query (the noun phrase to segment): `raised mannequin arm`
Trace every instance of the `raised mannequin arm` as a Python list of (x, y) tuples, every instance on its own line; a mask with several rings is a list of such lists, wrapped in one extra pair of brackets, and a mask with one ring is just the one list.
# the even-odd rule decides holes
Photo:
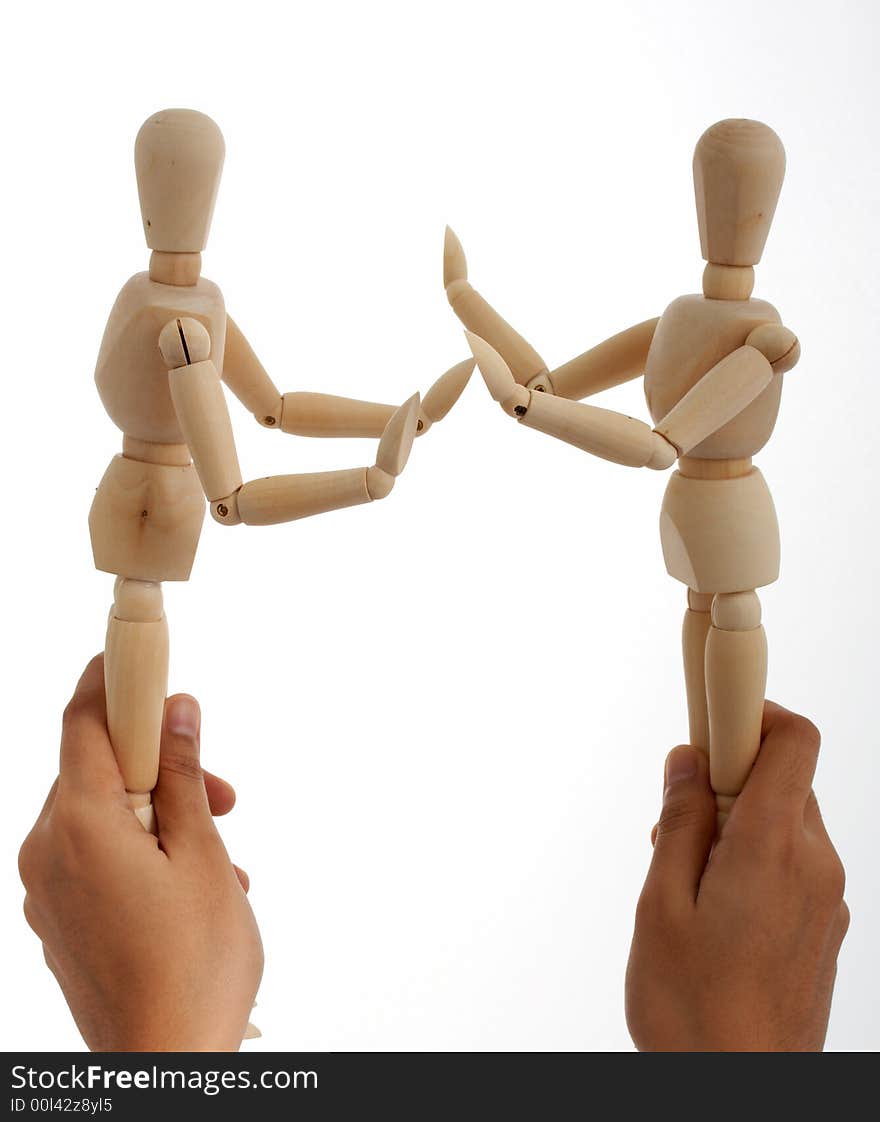
[(456, 315), (467, 330), (490, 344), (503, 358), (517, 383), (525, 386), (540, 375), (546, 375), (548, 371), (546, 363), (524, 338), (517, 333), (471, 285), (467, 278), (467, 262), (460, 242), (452, 230), (447, 226), (444, 247), (444, 285), (449, 303)]
[(218, 373), (210, 357), (211, 341), (207, 330), (196, 320), (181, 317), (166, 324), (159, 337), (159, 346), (169, 370), (169, 385), (177, 416), (215, 520), (223, 524), (271, 525), (386, 497), (406, 463), (415, 434), (420, 397), (416, 394), (394, 412), (383, 433), (374, 467), (338, 471), (271, 477), (243, 483), (227, 406)]
[[(324, 393), (300, 392), (280, 394), (241, 330), (231, 316), (227, 316), (226, 342), (222, 380), (264, 428), (277, 428), (286, 433), (312, 437), (355, 437), (379, 438), (398, 407), (392, 405), (368, 402)], [(449, 369), (430, 389), (421, 405), (417, 427), (417, 436), (427, 432), (432, 424), (443, 419), (463, 391), (474, 365), (472, 360), (466, 360)]]
[(466, 257), (460, 242), (452, 230), (447, 227), (444, 249), (444, 283), (450, 306), (467, 330), (486, 341), (501, 355), (517, 383), (564, 398), (579, 399), (638, 377), (643, 373), (646, 359), (658, 320), (654, 318), (628, 328), (554, 370), (549, 372), (545, 362), (524, 338), (515, 331), (468, 282)]

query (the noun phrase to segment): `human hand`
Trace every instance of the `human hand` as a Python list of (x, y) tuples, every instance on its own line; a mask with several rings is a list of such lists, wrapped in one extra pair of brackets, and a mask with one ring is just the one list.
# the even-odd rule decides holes
[(705, 754), (691, 746), (674, 748), (666, 763), (664, 800), (651, 865), (638, 906), (626, 982), (627, 1025), (638, 1049), (646, 1051), (821, 1051), (827, 1029), (838, 953), (850, 920), (844, 897), (844, 870), (823, 824), (811, 787), (819, 749), (819, 733), (808, 720), (767, 702), (759, 754), (719, 838), (715, 841), (715, 806)]
[(153, 794), (159, 837), (146, 833), (131, 810), (107, 731), (102, 655), (90, 661), (63, 716), (60, 773), (35, 825), (22, 846), (18, 864), (26, 889), (25, 916), (43, 944), (46, 961), (58, 980), (84, 1041), (93, 1051), (188, 1051), (237, 1050), (242, 1040), (262, 973), (263, 953), (256, 922), (246, 896), (247, 876), (230, 862), (211, 815), (228, 813), (235, 801), (234, 790), (222, 780), (202, 771), (199, 764), (199, 708), (194, 699), (179, 694), (166, 702), (158, 783)]

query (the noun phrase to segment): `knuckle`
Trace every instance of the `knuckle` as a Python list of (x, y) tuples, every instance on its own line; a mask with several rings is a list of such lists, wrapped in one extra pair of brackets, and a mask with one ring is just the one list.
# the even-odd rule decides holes
[(821, 735), (818, 729), (814, 723), (806, 717), (796, 714), (792, 716), (791, 722), (792, 730), (804, 745), (815, 751), (819, 749), (821, 742)]
[(794, 800), (800, 802), (805, 799), (812, 775), (811, 764), (801, 752), (793, 752), (787, 755), (780, 763), (779, 772), (773, 794), (776, 807)]
[(647, 930), (652, 932), (652, 937), (661, 932), (668, 932), (672, 924), (674, 915), (668, 896), (659, 882), (649, 874), (638, 900), (636, 908), (635, 921), (636, 929), (643, 932)]
[(39, 922), (36, 910), (30, 897), (26, 894), (22, 906), (24, 917), (28, 925), (35, 934), (40, 935)]
[(846, 875), (844, 867), (838, 856), (835, 853), (828, 863), (824, 873), (823, 879), (825, 891), (837, 904), (843, 900), (846, 884)]
[(849, 929), (851, 918), (850, 910), (845, 901), (842, 901), (840, 906), (838, 928), (838, 937), (841, 942), (845, 937)]
[(65, 706), (62, 715), (62, 728), (68, 728), (76, 723), (82, 716), (84, 709), (84, 702), (81, 695), (75, 694), (70, 699)]
[(842, 864), (835, 853), (823, 857), (806, 856), (798, 869), (799, 880), (803, 887), (804, 894), (818, 914), (833, 917), (838, 913), (843, 901), (845, 886), (845, 872)]
[(651, 926), (659, 920), (661, 909), (661, 899), (659, 895), (653, 888), (649, 880), (643, 889), (637, 902), (636, 911), (636, 927)]
[(35, 842), (33, 837), (33, 833), (30, 833), (20, 848), (18, 855), (18, 869), (20, 878), (25, 888), (30, 887), (33, 882), (36, 864), (34, 851), (35, 847)]
[(683, 799), (672, 799), (665, 803), (657, 827), (657, 834), (658, 840), (673, 833), (694, 828), (701, 823), (703, 818), (702, 809), (691, 801)]
[(192, 780), (203, 781), (203, 772), (199, 761), (197, 757), (180, 752), (166, 752), (160, 757), (159, 766), (160, 774), (166, 774), (179, 776)]

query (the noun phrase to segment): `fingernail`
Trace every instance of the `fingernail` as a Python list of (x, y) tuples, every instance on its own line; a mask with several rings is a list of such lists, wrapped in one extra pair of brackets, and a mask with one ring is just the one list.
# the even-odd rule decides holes
[(199, 707), (195, 699), (188, 696), (181, 696), (172, 700), (169, 704), (166, 720), (166, 726), (169, 732), (174, 734), (193, 738), (197, 736), (199, 731), (200, 715)]
[(683, 746), (672, 751), (667, 758), (665, 770), (665, 785), (668, 787), (674, 784), (695, 777), (697, 770), (697, 759), (695, 749)]

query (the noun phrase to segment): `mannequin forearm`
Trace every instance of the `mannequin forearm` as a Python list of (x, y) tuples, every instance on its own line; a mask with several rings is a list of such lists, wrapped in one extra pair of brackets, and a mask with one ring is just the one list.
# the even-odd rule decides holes
[(623, 414), (533, 391), (530, 404), (519, 419), (521, 424), (545, 433), (608, 461), (628, 466), (664, 469), (672, 465), (676, 457), (675, 449), (663, 436), (655, 432), (645, 423)]

